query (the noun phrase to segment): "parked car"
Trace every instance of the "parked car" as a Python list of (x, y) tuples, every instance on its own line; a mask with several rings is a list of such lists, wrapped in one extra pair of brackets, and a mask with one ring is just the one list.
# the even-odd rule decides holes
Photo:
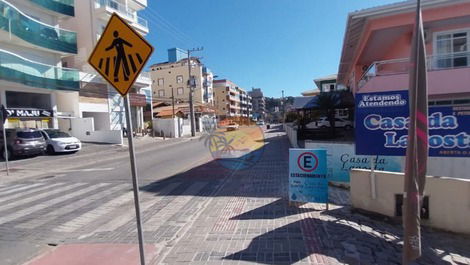
[[(307, 124), (306, 123), (306, 128), (311, 129), (322, 128), (326, 128), (330, 127), (330, 123), (326, 117), (321, 117), (319, 120), (311, 122)], [(335, 118), (335, 127), (341, 127), (348, 130), (352, 128), (353, 128), (353, 124), (351, 121), (341, 118)]]
[[(39, 130), (33, 129), (24, 129), (17, 128), (13, 129), (6, 129), (7, 155), (9, 160), (10, 159), (16, 156), (27, 155), (36, 155), (44, 153), (46, 150), (46, 142)], [(1, 157), (5, 160), (5, 150), (3, 138), (3, 130), (0, 130), (0, 143)]]
[(47, 129), (41, 130), (42, 136), (46, 139), (47, 147), (47, 152), (50, 154), (61, 152), (78, 152), (81, 148), (81, 144), (80, 140), (72, 136), (65, 132), (55, 129)]
[(261, 126), (265, 125), (265, 122), (262, 120), (259, 121), (258, 122), (257, 120), (256, 125)]
[(227, 131), (233, 131), (239, 129), (239, 125), (238, 124), (234, 122), (230, 122), (227, 127), (226, 126)]

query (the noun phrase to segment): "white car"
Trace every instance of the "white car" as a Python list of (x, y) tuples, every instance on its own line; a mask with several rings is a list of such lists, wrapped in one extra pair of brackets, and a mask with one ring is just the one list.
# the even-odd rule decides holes
[(51, 154), (59, 152), (78, 152), (81, 148), (81, 144), (80, 140), (72, 136), (67, 133), (60, 131), (56, 129), (46, 129), (41, 131), (41, 133), (45, 139), (47, 144), (47, 153)]
[[(319, 120), (311, 122), (306, 125), (306, 128), (311, 129), (321, 128), (325, 128), (330, 127), (330, 123), (326, 117), (321, 117)], [(348, 130), (352, 128), (353, 128), (353, 123), (350, 121), (345, 119), (339, 118), (335, 118), (335, 127), (341, 127)]]
[(256, 125), (261, 126), (265, 125), (265, 122), (262, 120), (259, 121), (258, 122), (257, 120)]

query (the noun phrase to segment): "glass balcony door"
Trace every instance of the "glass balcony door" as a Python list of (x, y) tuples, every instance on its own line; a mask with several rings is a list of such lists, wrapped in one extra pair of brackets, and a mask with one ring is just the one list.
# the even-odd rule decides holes
[(457, 32), (443, 33), (439, 33), (436, 35), (434, 48), (436, 52), (435, 53), (434, 64), (435, 68), (440, 69), (451, 68), (466, 67), (470, 66), (470, 53), (469, 49), (470, 37), (470, 31), (459, 31)]

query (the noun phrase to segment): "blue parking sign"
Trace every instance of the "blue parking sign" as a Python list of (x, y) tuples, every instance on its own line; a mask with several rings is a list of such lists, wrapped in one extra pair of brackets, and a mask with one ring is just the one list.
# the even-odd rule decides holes
[(327, 174), (327, 154), (325, 149), (289, 149), (289, 200), (299, 202), (307, 202), (328, 203), (328, 181), (326, 176)]

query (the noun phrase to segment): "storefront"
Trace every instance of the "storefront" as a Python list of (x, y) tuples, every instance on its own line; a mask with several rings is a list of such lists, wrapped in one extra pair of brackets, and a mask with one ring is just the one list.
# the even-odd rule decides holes
[(144, 130), (144, 108), (145, 108), (147, 104), (146, 97), (144, 94), (130, 93), (129, 94), (129, 102), (131, 107), (132, 125), (134, 129), (138, 132), (140, 132), (143, 128)]
[(5, 100), (4, 100), (6, 107), (8, 116), (8, 120), (5, 127), (12, 128), (53, 128), (57, 127), (57, 120), (54, 116), (55, 96), (53, 93), (32, 93), (20, 91), (11, 91), (7, 90), (4, 94)]

